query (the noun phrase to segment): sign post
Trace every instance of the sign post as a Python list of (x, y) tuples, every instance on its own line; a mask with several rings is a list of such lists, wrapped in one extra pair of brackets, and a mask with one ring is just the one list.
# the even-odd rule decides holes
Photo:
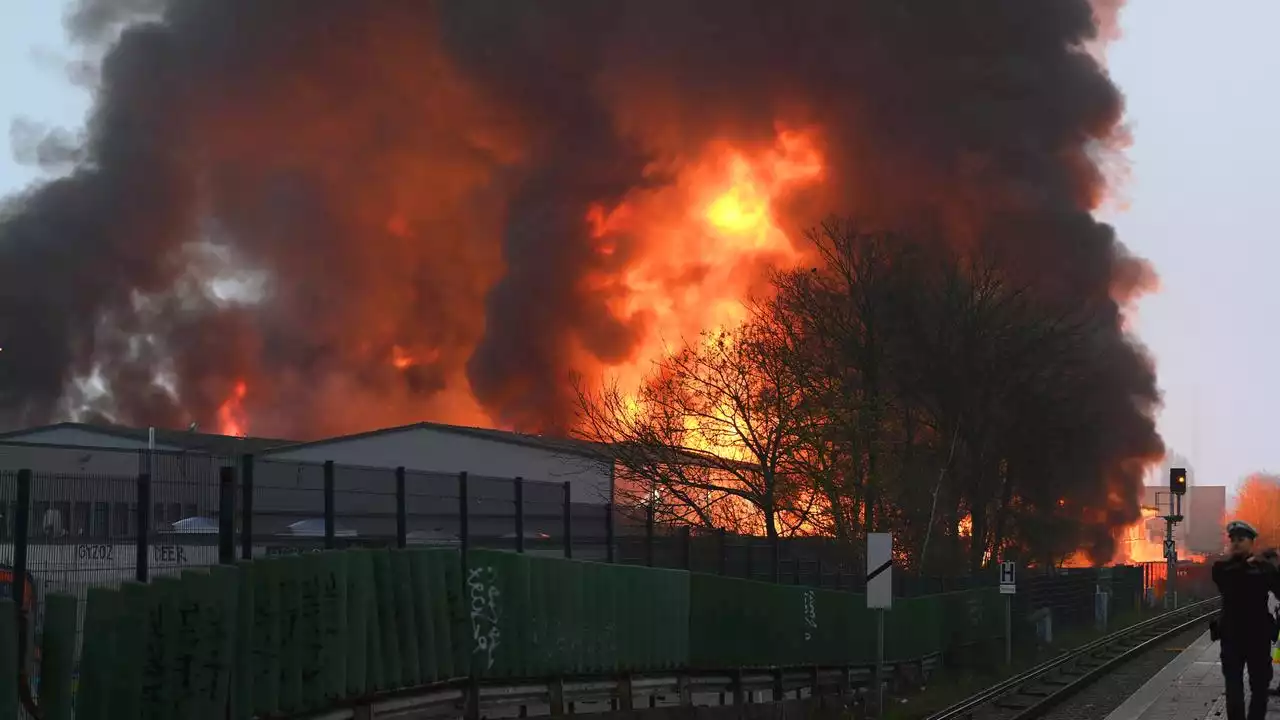
[(883, 717), (884, 707), (883, 698), (884, 676), (883, 670), (885, 650), (884, 630), (885, 626), (884, 612), (892, 607), (893, 594), (892, 573), (892, 536), (888, 533), (869, 533), (867, 547), (866, 595), (868, 608), (876, 610), (877, 620), (877, 637), (876, 664), (874, 670), (875, 695), (876, 699), (875, 717)]
[(1011, 640), (1012, 618), (1012, 599), (1016, 592), (1016, 563), (1009, 561), (1001, 562), (1000, 573), (1000, 592), (1005, 598), (1005, 661), (1006, 665), (1012, 665), (1012, 649)]

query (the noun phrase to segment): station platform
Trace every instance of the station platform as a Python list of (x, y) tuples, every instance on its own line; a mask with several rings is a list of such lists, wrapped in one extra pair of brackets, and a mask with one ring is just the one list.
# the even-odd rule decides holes
[[(1218, 643), (1211, 641), (1207, 631), (1110, 714), (1104, 720), (1225, 720), (1226, 712)], [(1280, 697), (1271, 697), (1267, 720), (1280, 720)], [(1276, 676), (1280, 679), (1280, 666)], [(1273, 679), (1272, 688), (1277, 685)], [(1246, 695), (1248, 685), (1246, 677)]]

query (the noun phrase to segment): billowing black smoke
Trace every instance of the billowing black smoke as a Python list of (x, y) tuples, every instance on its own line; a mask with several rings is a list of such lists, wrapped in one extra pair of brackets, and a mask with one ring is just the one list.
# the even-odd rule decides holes
[[(823, 183), (778, 211), (795, 231), (830, 213), (852, 213), (888, 224), (935, 217), (955, 243), (993, 242), (1053, 292), (1096, 305), (1137, 292), (1144, 272), (1090, 214), (1104, 188), (1095, 159), (1117, 132), (1123, 99), (1084, 45), (1097, 31), (1087, 0), (614, 0), (365, 0), (81, 0), (67, 24), (77, 43), (105, 52), (86, 144), (77, 148), (30, 138), (18, 154), (76, 163), (71, 173), (6, 201), (0, 230), (0, 410), (7, 425), (48, 421), (78, 408), (141, 424), (211, 423), (237, 378), (248, 381), (254, 432), (303, 437), (427, 418), (555, 430), (570, 416), (569, 373), (628, 358), (644, 327), (611, 311), (609, 284), (587, 280), (622, 273), (635, 248), (596, 253), (584, 217), (591, 202), (612, 203), (637, 186), (669, 181), (653, 167), (695, 154), (714, 137), (747, 145), (772, 141), (777, 123), (818, 128), (826, 167)], [(1117, 313), (1099, 422), (1114, 424), (1116, 447), (1091, 448), (1105, 457), (1142, 457), (1160, 448), (1148, 415), (1157, 398), (1152, 370), (1122, 336)], [(74, 382), (93, 373), (99, 378), (87, 391)]]

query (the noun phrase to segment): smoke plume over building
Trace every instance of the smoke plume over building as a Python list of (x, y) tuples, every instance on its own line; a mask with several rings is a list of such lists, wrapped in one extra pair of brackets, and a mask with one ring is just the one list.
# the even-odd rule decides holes
[(173, 427), (237, 418), (263, 434), (304, 438), (425, 418), (549, 431), (563, 428), (572, 412), (571, 373), (638, 378), (666, 342), (742, 318), (741, 299), (760, 287), (765, 269), (803, 262), (802, 231), (832, 213), (897, 227), (925, 222), (958, 246), (989, 243), (1050, 291), (1083, 303), (1110, 304), (1117, 321), (1105, 348), (1112, 447), (1087, 449), (1120, 460), (1159, 453), (1149, 413), (1157, 400), (1153, 370), (1121, 332), (1118, 303), (1140, 292), (1149, 274), (1091, 214), (1105, 192), (1099, 162), (1121, 136), (1122, 97), (1085, 45), (1099, 38), (1093, 9), (1086, 0), (802, 0), (556, 0), (270, 0), (80, 0), (67, 24), (77, 43), (103, 53), (94, 108), (82, 143), (59, 134), (26, 138), (18, 154), (71, 172), (5, 201), (0, 224), (0, 414), (7, 425), (42, 422), (74, 411)]

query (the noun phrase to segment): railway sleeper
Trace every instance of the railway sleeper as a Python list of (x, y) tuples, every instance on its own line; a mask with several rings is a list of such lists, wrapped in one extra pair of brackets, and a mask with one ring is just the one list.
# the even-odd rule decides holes
[(1051, 691), (1040, 689), (1025, 689), (1020, 691), (1020, 695), (1025, 695), (1030, 697), (1041, 698), (1048, 697), (1053, 694)]

